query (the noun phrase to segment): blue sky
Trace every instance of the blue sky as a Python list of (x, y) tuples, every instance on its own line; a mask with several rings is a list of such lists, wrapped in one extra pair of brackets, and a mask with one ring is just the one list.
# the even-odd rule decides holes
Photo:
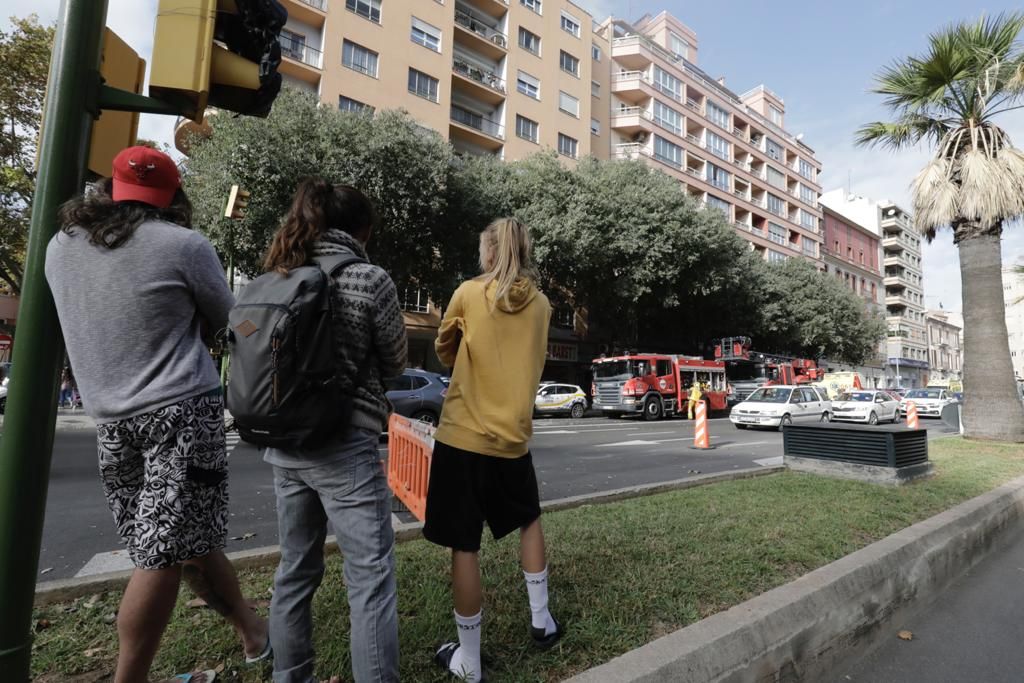
[[(670, 11), (698, 33), (699, 65), (714, 77), (724, 76), (729, 87), (739, 93), (762, 83), (786, 99), (786, 128), (805, 135), (804, 141), (815, 149), (824, 167), (822, 181), (826, 190), (851, 184), (853, 192), (878, 199), (889, 198), (909, 206), (908, 183), (927, 160), (928, 149), (912, 150), (895, 155), (887, 151), (858, 149), (852, 145), (852, 134), (861, 123), (885, 117), (880, 97), (867, 93), (879, 68), (892, 60), (923, 51), (928, 34), (952, 22), (1021, 8), (1019, 2), (975, 2), (968, 0), (862, 0), (858, 4), (828, 0), (814, 2), (735, 0), (729, 3), (664, 0), (574, 0), (597, 15), (636, 19), (648, 12)], [(957, 254), (948, 232), (924, 249), (926, 305), (960, 310), (960, 287)], [(157, 0), (110, 0), (108, 24), (146, 58), (150, 54)], [(22, 16), (35, 11), (45, 22), (56, 19), (59, 0), (5, 0), (3, 15)], [(1024, 227), (1018, 223), (1007, 230), (1004, 241), (1004, 261), (1024, 261)], [(168, 117), (143, 116), (140, 136), (170, 141), (171, 131)], [(1024, 148), (1024, 113), (1023, 109), (1001, 122), (1019, 147)]]

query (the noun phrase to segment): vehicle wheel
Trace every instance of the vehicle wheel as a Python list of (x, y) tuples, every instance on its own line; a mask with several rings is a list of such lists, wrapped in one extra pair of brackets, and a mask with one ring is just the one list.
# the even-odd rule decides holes
[(644, 409), (644, 420), (653, 421), (660, 419), (662, 415), (662, 405), (660, 399), (652, 397), (645, 402)]
[(414, 421), (418, 421), (423, 422), (431, 426), (437, 426), (438, 422), (438, 416), (430, 410), (423, 410), (413, 414), (410, 418)]
[(892, 424), (899, 424), (901, 420), (902, 416), (899, 410), (897, 410), (894, 415), (892, 422)]
[(831, 421), (831, 417), (829, 413), (826, 411), (821, 415), (820, 420), (821, 422), (828, 423)]
[(570, 416), (575, 419), (579, 419), (584, 417), (585, 413), (585, 408), (584, 404), (580, 403), (576, 403), (571, 407)]
[(782, 416), (779, 429), (785, 426), (792, 425), (792, 418), (788, 413)]
[(0, 415), (4, 414), (5, 413), (6, 405), (6, 397), (5, 397), (1, 399), (0, 400)]
[(876, 412), (871, 412), (868, 419), (868, 424), (871, 425), (877, 425), (878, 423), (878, 418)]

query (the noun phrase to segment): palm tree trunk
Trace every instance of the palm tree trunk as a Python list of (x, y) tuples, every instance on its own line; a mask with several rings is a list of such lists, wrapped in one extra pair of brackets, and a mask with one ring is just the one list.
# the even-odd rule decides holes
[(1001, 247), (999, 234), (983, 234), (963, 239), (959, 244), (959, 252), (962, 286), (962, 306), (964, 321), (964, 394), (963, 417), (965, 436), (969, 438), (1024, 442), (1024, 406), (1018, 397), (1009, 348), (1001, 272)]

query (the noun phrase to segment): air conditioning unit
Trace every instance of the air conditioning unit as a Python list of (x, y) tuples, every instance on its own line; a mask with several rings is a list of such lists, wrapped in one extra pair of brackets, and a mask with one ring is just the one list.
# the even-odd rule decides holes
[(507, 46), (507, 42), (505, 36), (495, 34), (491, 37), (492, 42), (501, 47), (504, 48)]

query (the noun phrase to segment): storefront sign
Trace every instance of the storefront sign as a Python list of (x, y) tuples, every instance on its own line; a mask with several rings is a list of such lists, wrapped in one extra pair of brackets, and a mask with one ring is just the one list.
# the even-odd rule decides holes
[(553, 342), (549, 342), (547, 346), (547, 360), (566, 362), (577, 362), (577, 346), (573, 344), (566, 344)]

